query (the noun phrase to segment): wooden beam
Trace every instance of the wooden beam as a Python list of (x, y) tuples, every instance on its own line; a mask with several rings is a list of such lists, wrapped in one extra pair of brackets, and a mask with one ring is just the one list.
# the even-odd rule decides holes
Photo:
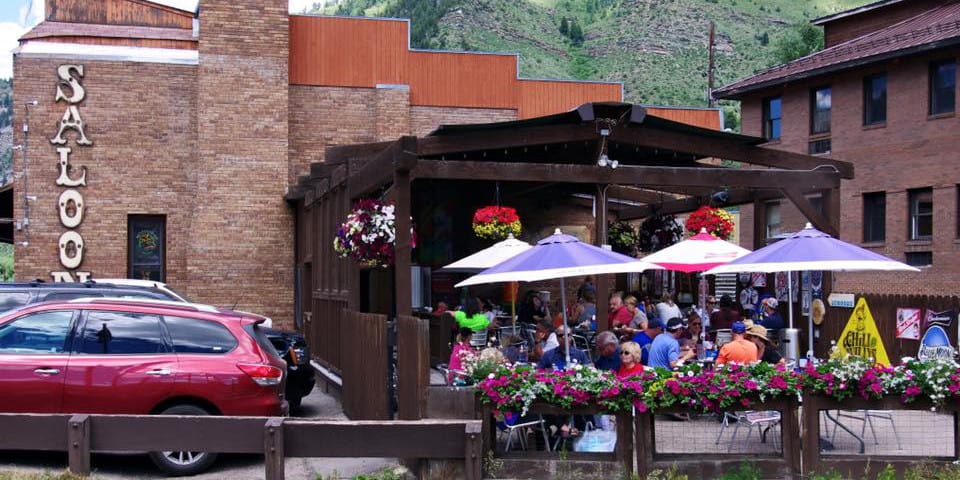
[(662, 194), (656, 191), (644, 189), (638, 189), (633, 187), (621, 185), (611, 185), (608, 191), (608, 198), (628, 200), (628, 201), (644, 203), (660, 203), (660, 202), (677, 200), (679, 198), (671, 194)]
[(817, 157), (780, 150), (749, 145), (734, 137), (706, 136), (686, 132), (658, 129), (648, 126), (627, 125), (614, 129), (611, 133), (610, 140), (627, 144), (704, 156), (734, 160), (751, 164), (794, 170), (812, 170), (820, 166), (827, 165), (834, 167), (825, 169), (831, 172), (835, 167), (843, 179), (851, 179), (854, 175), (854, 168), (852, 163), (824, 157)]
[(363, 196), (393, 180), (395, 168), (395, 158), (400, 154), (400, 141), (393, 141), (391, 146), (367, 160), (363, 166), (357, 170), (351, 169), (347, 180), (351, 197), (355, 198)]
[(421, 159), (412, 173), (414, 178), (427, 178), (473, 180), (488, 180), (575, 183), (613, 183), (654, 188), (662, 185), (683, 186), (691, 185), (711, 187), (720, 186), (746, 188), (784, 188), (793, 186), (809, 190), (840, 187), (840, 176), (832, 171), (797, 171), (774, 169), (736, 169), (626, 166), (617, 169), (603, 168), (592, 165), (543, 164), (495, 162), (425, 160)]
[(453, 135), (433, 136), (419, 138), (417, 144), (417, 152), (420, 157), (425, 157), (459, 153), (551, 144), (566, 143), (584, 141), (598, 141), (600, 137), (593, 124), (560, 124), (562, 125), (518, 127), (506, 130), (490, 131), (472, 131)]
[(838, 232), (834, 225), (811, 204), (802, 191), (794, 188), (785, 188), (781, 190), (785, 195), (817, 229), (838, 239)]
[(753, 211), (753, 226), (752, 249), (755, 250), (761, 248), (766, 245), (767, 236), (766, 235), (766, 227), (767, 203), (768, 199), (765, 199), (758, 195), (753, 198), (754, 213)]
[(358, 157), (365, 157), (375, 155), (390, 147), (396, 141), (385, 141), (372, 143), (358, 144), (335, 146), (330, 146), (325, 149), (325, 159), (323, 163), (316, 163), (313, 165), (334, 164), (345, 163), (351, 159)]
[[(696, 197), (689, 197), (659, 204), (654, 204), (631, 208), (620, 211), (620, 220), (630, 220), (649, 217), (655, 213), (670, 214), (683, 213), (693, 211), (703, 204), (703, 199)], [(757, 195), (764, 200), (769, 200), (783, 197), (779, 191), (773, 190), (769, 190), (756, 194), (752, 191), (741, 191), (730, 192), (728, 200), (724, 205), (732, 206), (752, 202)]]

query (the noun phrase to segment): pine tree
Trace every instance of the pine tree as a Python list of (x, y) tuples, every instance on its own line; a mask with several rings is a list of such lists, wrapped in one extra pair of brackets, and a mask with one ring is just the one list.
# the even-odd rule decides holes
[(559, 28), (559, 32), (564, 36), (568, 36), (569, 32), (568, 25), (568, 20), (565, 16), (561, 20)]
[(584, 40), (584, 34), (576, 19), (571, 22), (569, 36), (572, 42), (576, 45), (581, 45)]

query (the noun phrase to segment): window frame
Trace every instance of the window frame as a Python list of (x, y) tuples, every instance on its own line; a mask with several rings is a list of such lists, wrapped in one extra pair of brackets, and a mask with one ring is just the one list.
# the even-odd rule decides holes
[[(947, 115), (955, 113), (956, 109), (957, 69), (957, 60), (954, 58), (931, 62), (929, 65), (928, 74), (928, 115), (932, 116)], [(948, 65), (952, 66), (953, 72), (953, 86), (949, 91), (953, 98), (949, 109), (940, 110), (936, 108), (938, 97), (937, 95), (938, 89), (934, 87), (939, 77), (937, 74), (940, 68)], [(940, 90), (947, 90), (942, 88)]]
[[(765, 238), (769, 239), (774, 237), (783, 233), (782, 228), (782, 212), (780, 208), (781, 206), (780, 202), (775, 201), (773, 202), (767, 202), (764, 206), (764, 228)], [(771, 211), (775, 208), (776, 210), (779, 223), (777, 223), (777, 232), (771, 235)]]
[[(908, 228), (908, 240), (913, 241), (927, 241), (932, 240), (934, 228), (933, 225), (933, 191), (932, 187), (925, 187), (921, 188), (907, 189), (908, 215), (908, 220), (907, 224)], [(929, 235), (921, 235), (918, 233), (919, 227), (919, 219), (921, 216), (930, 218), (930, 231)], [(916, 210), (919, 210), (920, 201), (925, 194), (929, 194), (930, 202), (931, 207), (929, 213), (921, 213), (915, 210), (914, 206), (917, 206)]]
[[(904, 263), (911, 266), (919, 268), (927, 267), (931, 267), (933, 264), (933, 252), (928, 250), (927, 251), (905, 252), (905, 256)], [(930, 259), (929, 262), (922, 263), (920, 262), (911, 262), (911, 255), (929, 255)]]
[[(779, 141), (782, 137), (782, 127), (783, 107), (782, 96), (777, 96), (767, 97), (762, 100), (762, 136), (768, 141)], [(774, 118), (771, 112), (771, 106), (774, 101), (779, 102), (779, 116)], [(778, 133), (774, 137), (774, 122), (778, 122)]]
[[(887, 120), (887, 99), (888, 85), (886, 72), (881, 72), (866, 76), (863, 78), (863, 126), (872, 126), (885, 125)], [(877, 114), (870, 107), (872, 103), (875, 82), (882, 79), (882, 95), (878, 102), (882, 103), (882, 118), (872, 118), (871, 113)]]
[[(862, 204), (862, 239), (863, 243), (882, 243), (886, 241), (885, 231), (886, 229), (886, 191), (877, 191), (875, 192), (863, 192), (861, 196)], [(874, 232), (877, 228), (868, 228), (868, 225), (875, 226), (872, 221), (875, 219), (876, 213), (868, 210), (868, 206), (872, 205), (876, 206), (876, 203), (868, 203), (868, 197), (879, 199), (883, 202), (879, 207), (881, 210), (879, 217), (881, 222), (879, 226), (879, 236)], [(871, 231), (875, 234), (870, 235)]]
[(50, 310), (45, 310), (33, 311), (25, 313), (4, 323), (2, 327), (12, 325), (29, 317), (64, 312), (71, 314), (68, 322), (61, 351), (56, 352), (44, 351), (28, 352), (24, 351), (10, 352), (0, 351), (0, 359), (4, 355), (70, 355), (75, 344), (76, 330), (78, 322), (78, 311), (71, 309), (54, 309)]
[[(810, 89), (810, 135), (826, 135), (831, 133), (832, 115), (832, 85), (826, 85)], [(822, 130), (818, 130), (817, 125), (818, 125), (817, 120), (819, 110), (818, 106), (817, 97), (818, 93), (825, 90), (829, 92), (830, 104), (829, 108), (825, 109), (826, 113), (826, 127)]]
[(155, 281), (166, 282), (167, 242), (166, 243), (167, 223), (166, 215), (161, 215), (151, 214), (147, 215), (135, 214), (128, 214), (127, 219), (127, 278), (138, 278), (134, 276), (136, 266), (134, 262), (135, 241), (134, 229), (137, 221), (158, 221), (161, 232), (160, 244), (160, 279)]

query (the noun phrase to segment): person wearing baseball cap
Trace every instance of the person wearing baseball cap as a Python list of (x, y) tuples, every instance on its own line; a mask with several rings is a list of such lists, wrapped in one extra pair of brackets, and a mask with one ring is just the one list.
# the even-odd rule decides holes
[(757, 346), (752, 342), (745, 338), (746, 327), (743, 322), (733, 322), (731, 329), (733, 340), (723, 345), (720, 350), (716, 360), (716, 365), (721, 365), (730, 362), (745, 364), (756, 362), (759, 358), (759, 354)]
[(654, 317), (648, 320), (646, 329), (633, 336), (632, 341), (638, 344), (641, 350), (641, 363), (648, 366), (649, 358), (649, 354), (653, 340), (663, 332), (664, 326), (659, 318)]
[(746, 330), (746, 338), (756, 345), (758, 352), (758, 356), (760, 361), (772, 364), (785, 364), (785, 360), (776, 349), (772, 342), (768, 337), (768, 333), (766, 328), (760, 325), (753, 325)]
[(651, 344), (648, 363), (645, 364), (654, 368), (658, 367), (670, 370), (682, 364), (682, 362), (690, 359), (694, 357), (696, 353), (694, 350), (688, 349), (681, 353), (679, 338), (684, 334), (683, 320), (678, 317), (670, 318), (665, 327), (665, 331), (656, 337)]
[(762, 306), (758, 315), (755, 323), (764, 327), (769, 330), (774, 330), (784, 328), (784, 322), (782, 316), (777, 312), (778, 303), (777, 299), (773, 297), (767, 297), (761, 302)]

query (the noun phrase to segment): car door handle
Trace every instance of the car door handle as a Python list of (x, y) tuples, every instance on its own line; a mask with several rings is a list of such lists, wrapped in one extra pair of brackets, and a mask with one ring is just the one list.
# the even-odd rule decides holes
[(60, 372), (60, 370), (55, 368), (39, 368), (34, 370), (34, 373), (40, 375), (45, 375), (49, 376), (54, 375), (58, 375)]
[(171, 371), (167, 369), (155, 369), (146, 372), (147, 375), (158, 376), (167, 376), (171, 375)]

